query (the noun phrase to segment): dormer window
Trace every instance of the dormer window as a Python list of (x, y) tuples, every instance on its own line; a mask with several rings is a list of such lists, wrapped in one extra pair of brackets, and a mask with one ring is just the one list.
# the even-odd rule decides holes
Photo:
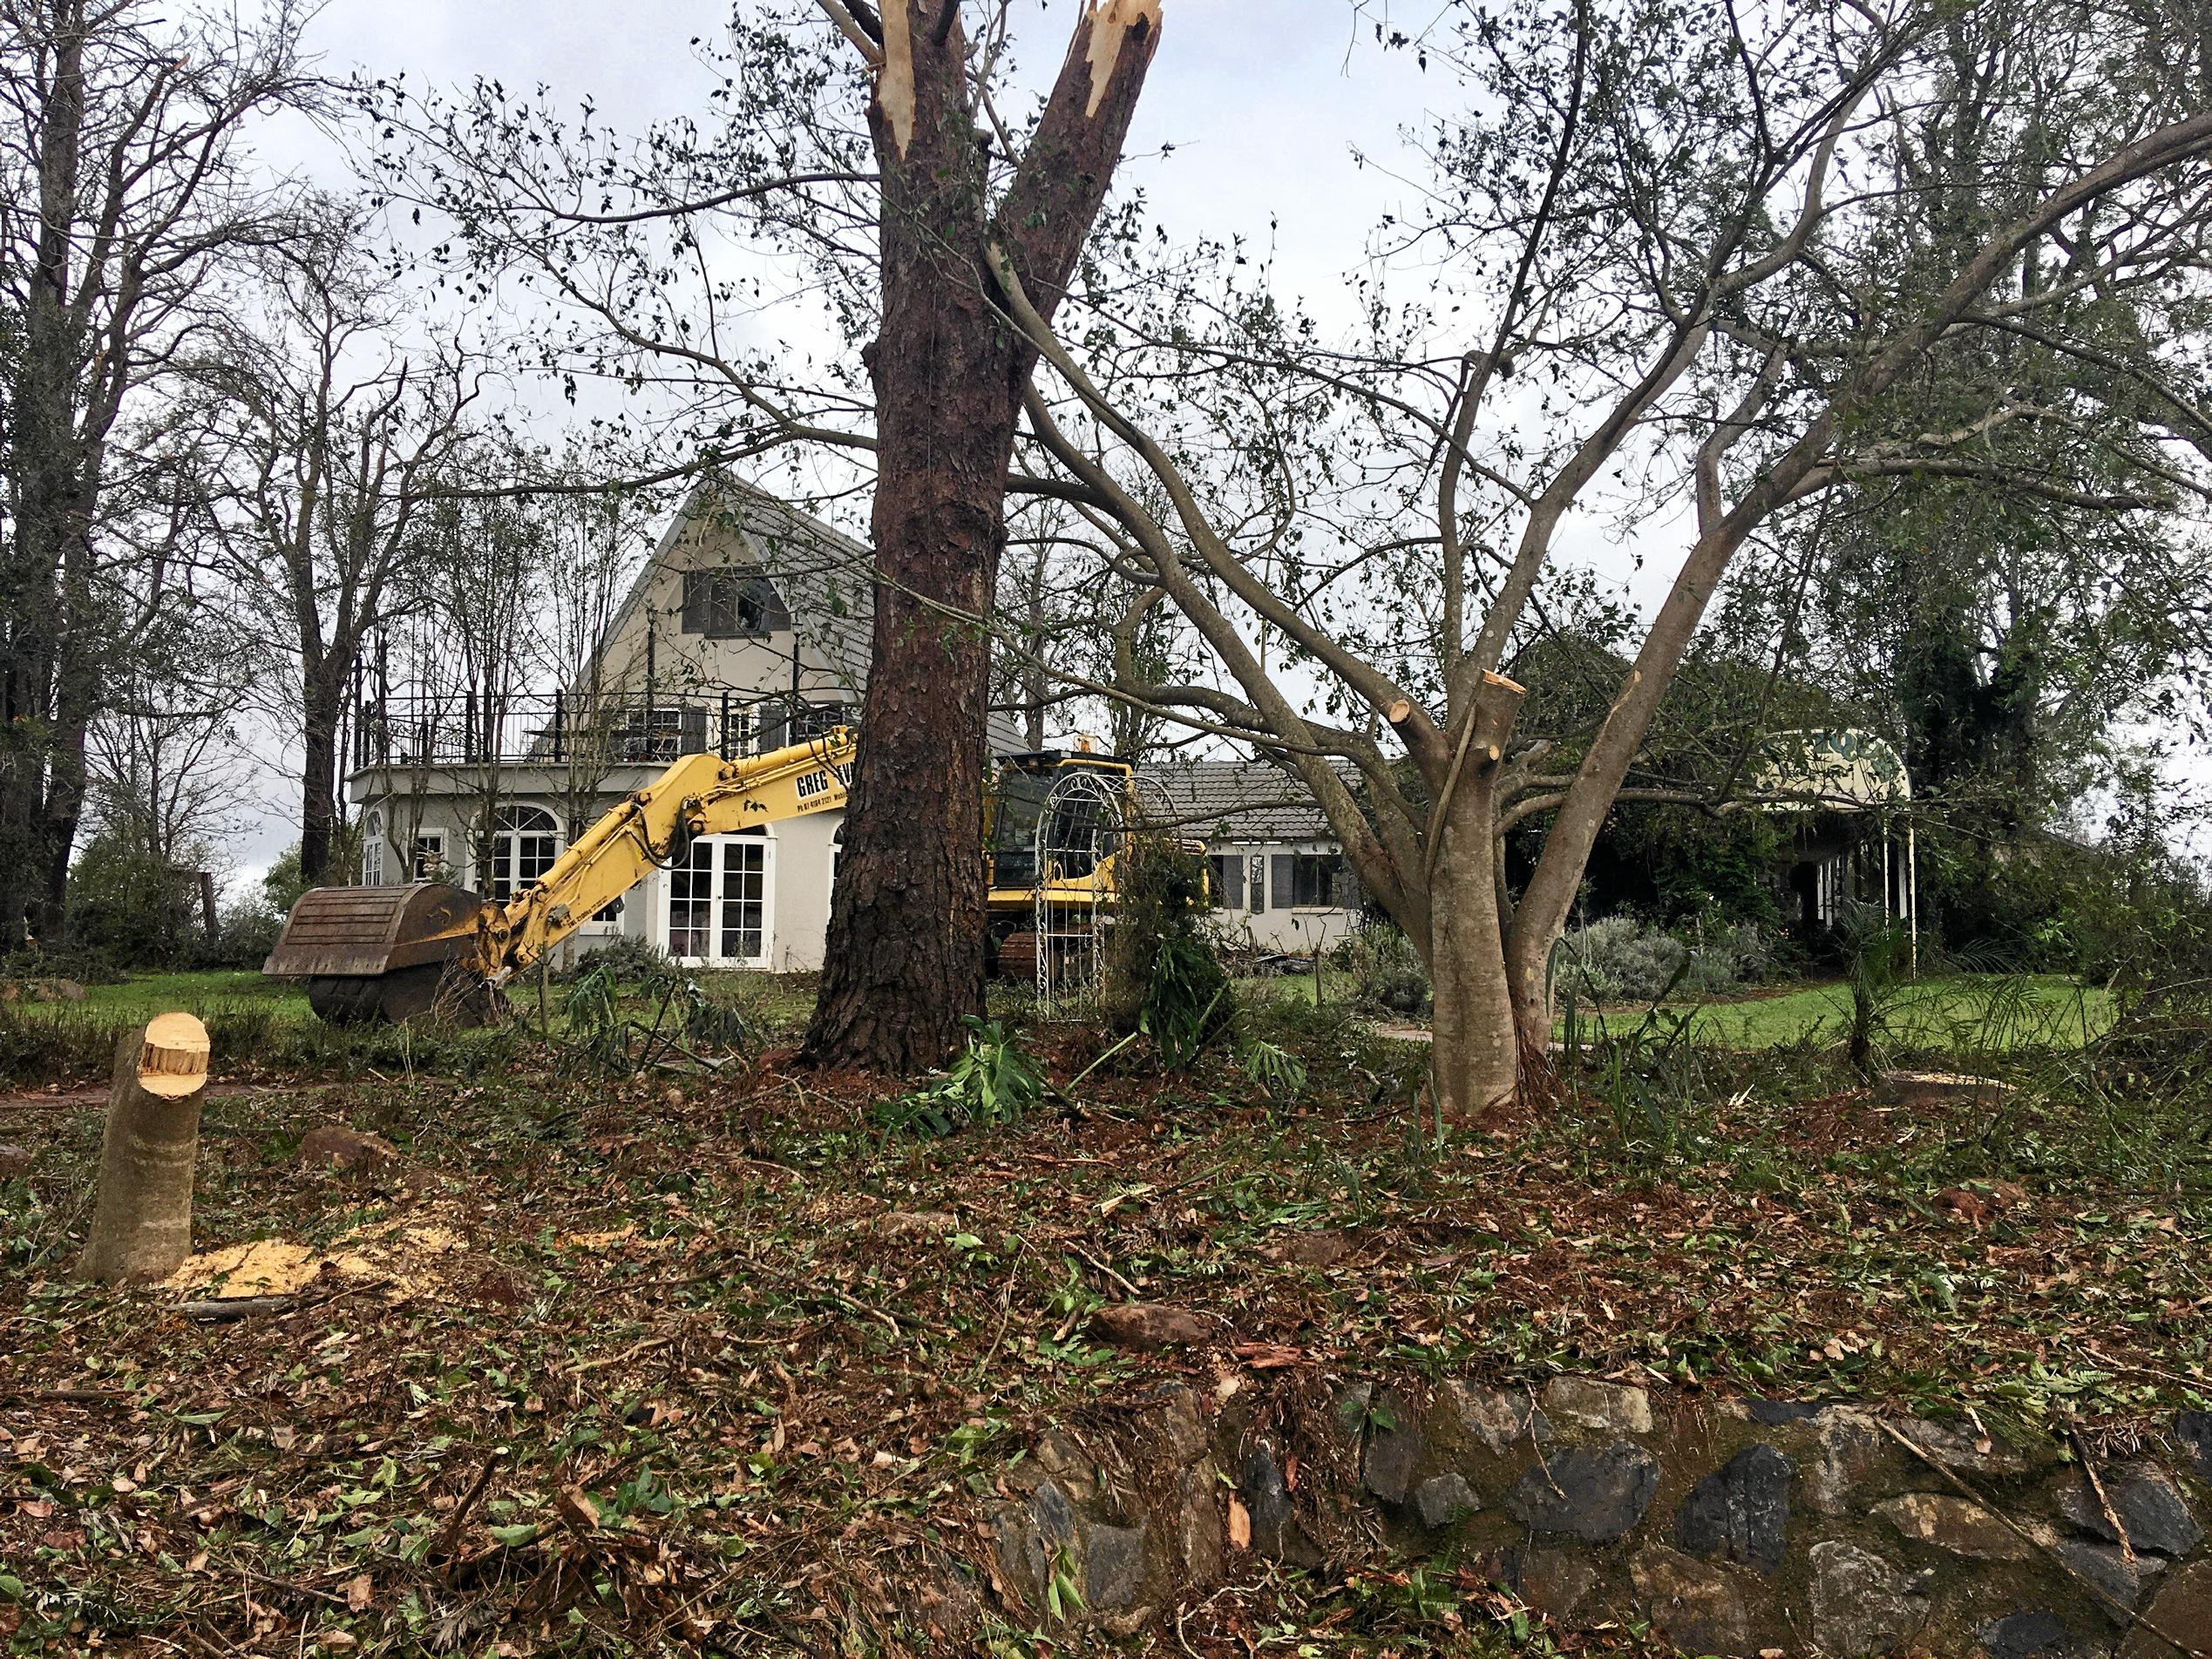
[(685, 633), (701, 633), (710, 639), (761, 638), (791, 627), (788, 608), (765, 576), (739, 569), (689, 570), (682, 573), (681, 628)]

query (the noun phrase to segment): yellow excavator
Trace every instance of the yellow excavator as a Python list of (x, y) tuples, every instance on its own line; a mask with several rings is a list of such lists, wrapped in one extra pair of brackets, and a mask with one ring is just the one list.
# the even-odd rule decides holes
[[(842, 729), (750, 759), (725, 760), (712, 753), (687, 755), (606, 813), (572, 843), (541, 877), (503, 904), (450, 884), (316, 888), (297, 901), (262, 969), (268, 977), (304, 981), (311, 1007), (326, 1021), (405, 1020), (443, 1003), (463, 1019), (483, 1019), (505, 983), (533, 965), (594, 915), (659, 869), (682, 859), (693, 840), (843, 808), (856, 750), (852, 732)], [(1110, 755), (1051, 750), (1006, 757), (994, 777), (986, 812), (990, 955), (1001, 971), (1022, 972), (1036, 959), (1036, 916), (1088, 915), (1113, 902), (1115, 860), (1133, 809), (1132, 768)]]

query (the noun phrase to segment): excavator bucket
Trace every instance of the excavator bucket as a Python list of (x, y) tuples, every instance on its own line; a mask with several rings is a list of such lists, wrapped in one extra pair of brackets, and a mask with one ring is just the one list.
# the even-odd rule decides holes
[(444, 998), (461, 1019), (471, 1024), (482, 1018), (488, 993), (472, 973), (472, 956), (485, 900), (465, 889), (442, 883), (392, 887), (327, 887), (310, 890), (297, 901), (261, 971), (271, 977), (304, 981), (310, 1006), (320, 1018), (337, 1025), (381, 1019), (397, 1024), (428, 1011)]

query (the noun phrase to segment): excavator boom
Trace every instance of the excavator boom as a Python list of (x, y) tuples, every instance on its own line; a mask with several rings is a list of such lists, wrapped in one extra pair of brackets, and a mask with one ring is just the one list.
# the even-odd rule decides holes
[(835, 809), (845, 804), (854, 751), (851, 732), (840, 728), (824, 736), (751, 758), (727, 762), (709, 753), (683, 756), (646, 788), (626, 797), (577, 837), (541, 877), (503, 904), (443, 884), (312, 889), (295, 905), (263, 968), (268, 976), (303, 980), (317, 1014), (336, 1021), (379, 1017), (397, 1022), (425, 1011), (444, 993), (464, 1012), (478, 1012), (503, 981), (533, 965), (598, 911), (685, 853), (692, 840)]

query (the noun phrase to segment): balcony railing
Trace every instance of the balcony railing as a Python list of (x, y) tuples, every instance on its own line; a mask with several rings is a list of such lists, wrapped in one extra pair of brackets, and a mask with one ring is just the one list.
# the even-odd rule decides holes
[(501, 696), (480, 692), (414, 693), (363, 698), (356, 707), (352, 744), (354, 765), (424, 769), (512, 764), (558, 765), (582, 773), (628, 765), (662, 766), (689, 754), (714, 752), (729, 758), (763, 752), (852, 721), (855, 711), (842, 701), (710, 688), (675, 694), (549, 693)]

